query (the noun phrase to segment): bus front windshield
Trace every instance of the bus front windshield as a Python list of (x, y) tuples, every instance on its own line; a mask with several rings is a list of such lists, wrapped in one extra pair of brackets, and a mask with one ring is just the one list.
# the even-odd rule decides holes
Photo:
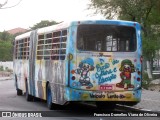
[(123, 26), (109, 25), (80, 25), (78, 26), (77, 35), (77, 46), (78, 50), (83, 51), (92, 51), (111, 52), (132, 52), (136, 51), (137, 46), (136, 37), (136, 31), (134, 27)]

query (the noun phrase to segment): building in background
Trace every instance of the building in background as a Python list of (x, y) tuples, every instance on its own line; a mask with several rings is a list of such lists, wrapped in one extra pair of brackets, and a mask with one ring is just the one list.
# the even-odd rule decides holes
[(17, 27), (19, 28), (15, 28), (7, 31), (9, 33), (13, 35), (26, 32), (29, 30), (23, 28)]

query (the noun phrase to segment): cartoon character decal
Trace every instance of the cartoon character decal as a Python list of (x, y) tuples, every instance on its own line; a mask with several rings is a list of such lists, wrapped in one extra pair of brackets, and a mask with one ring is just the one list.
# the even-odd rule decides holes
[(127, 89), (130, 88), (134, 88), (134, 85), (131, 84), (131, 73), (135, 72), (135, 68), (131, 61), (131, 60), (126, 59), (121, 62), (121, 66), (119, 70), (121, 71), (120, 76), (122, 80), (121, 82), (116, 84), (116, 87)]
[(79, 81), (82, 86), (87, 86), (91, 88), (92, 86), (93, 88), (93, 85), (90, 81), (90, 71), (93, 71), (94, 69), (94, 63), (93, 59), (89, 58), (88, 58), (84, 60), (83, 60), (79, 63), (79, 67), (76, 71), (77, 74), (81, 74), (80, 75)]

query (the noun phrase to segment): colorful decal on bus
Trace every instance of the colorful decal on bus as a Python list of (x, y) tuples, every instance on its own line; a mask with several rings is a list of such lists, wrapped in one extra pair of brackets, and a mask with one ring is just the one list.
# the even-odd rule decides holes
[(94, 63), (93, 59), (89, 58), (88, 58), (84, 60), (83, 60), (79, 63), (79, 67), (76, 71), (76, 73), (80, 75), (79, 81), (82, 86), (94, 87), (93, 86), (93, 85), (90, 81), (90, 73), (89, 72), (94, 70)]
[(131, 84), (131, 73), (135, 72), (135, 69), (134, 64), (132, 64), (131, 60), (126, 59), (121, 62), (121, 66), (119, 70), (121, 71), (120, 76), (122, 80), (120, 83), (116, 84), (116, 87), (118, 87), (126, 89), (130, 88), (134, 88), (134, 85)]

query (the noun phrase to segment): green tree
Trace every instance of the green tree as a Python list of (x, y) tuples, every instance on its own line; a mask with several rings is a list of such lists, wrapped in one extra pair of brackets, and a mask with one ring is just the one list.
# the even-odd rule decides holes
[(42, 20), (42, 21), (36, 24), (32, 27), (29, 27), (33, 30), (40, 28), (49, 26), (53, 25), (58, 24), (56, 21)]
[(11, 41), (4, 41), (0, 40), (0, 61), (12, 61), (12, 56), (13, 58), (12, 52), (12, 47), (13, 49), (12, 45), (13, 46)]
[[(90, 0), (89, 9), (94, 9), (95, 11), (95, 15), (96, 13), (100, 13), (103, 15), (108, 19), (112, 19), (116, 17), (116, 18), (124, 20), (137, 21), (137, 22), (141, 23), (144, 32), (143, 33), (143, 54), (145, 59), (150, 63), (153, 59), (157, 50), (160, 49), (160, 44), (159, 46), (160, 40), (160, 16), (160, 0)], [(152, 78), (151, 74), (151, 70), (149, 73), (149, 78)], [(150, 64), (146, 64), (148, 65), (151, 65)], [(150, 70), (150, 66), (149, 67)]]
[(0, 40), (6, 41), (10, 41), (14, 39), (14, 38), (15, 37), (6, 31), (2, 31), (4, 32), (0, 32)]
[(13, 49), (12, 41), (14, 38), (14, 36), (5, 31), (1, 32), (0, 33), (0, 61), (12, 61), (12, 55), (13, 57), (12, 52), (12, 47)]
[(160, 0), (90, 0), (89, 9), (93, 9), (95, 10), (95, 14), (97, 13), (101, 13), (103, 15), (108, 19), (113, 19), (114, 17), (118, 17), (120, 19), (136, 21), (141, 23), (143, 20), (144, 25), (146, 25), (146, 21), (147, 23), (150, 16), (155, 16), (151, 14), (154, 9), (155, 11), (155, 9), (159, 11), (160, 9)]

